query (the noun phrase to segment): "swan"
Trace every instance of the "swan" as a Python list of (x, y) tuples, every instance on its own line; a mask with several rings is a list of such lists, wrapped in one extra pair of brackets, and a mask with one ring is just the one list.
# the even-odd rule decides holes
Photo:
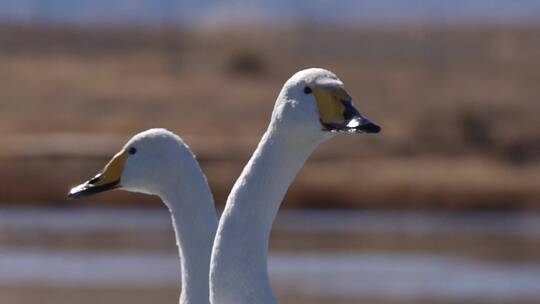
[(210, 303), (215, 304), (264, 304), (277, 302), (272, 293), (268, 275), (267, 264), (268, 240), (272, 224), (286, 191), (298, 172), (317, 145), (340, 133), (378, 133), (380, 128), (359, 113), (353, 105), (352, 100), (344, 88), (343, 82), (332, 72), (322, 69), (313, 68), (298, 72), (285, 83), (276, 101), (269, 125), (254, 153), (234, 185), (229, 195), (219, 223), (212, 251), (210, 270)]
[(176, 135), (164, 129), (150, 129), (134, 136), (125, 145), (112, 159), (101, 172), (86, 182), (71, 189), (68, 194), (68, 198), (76, 198), (114, 189), (120, 189), (133, 192), (137, 192), (159, 196), (170, 211), (181, 262), (181, 279), (182, 289), (180, 297), (180, 304), (193, 304), (209, 303), (209, 283), (208, 276), (211, 250), (217, 226), (217, 216), (212, 195), (205, 176), (189, 147)]

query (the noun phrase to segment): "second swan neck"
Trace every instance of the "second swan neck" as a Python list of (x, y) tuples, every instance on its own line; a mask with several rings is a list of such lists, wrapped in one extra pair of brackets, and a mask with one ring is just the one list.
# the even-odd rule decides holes
[(219, 227), (213, 250), (211, 276), (211, 300), (212, 304), (276, 303), (272, 293), (268, 276), (267, 265), (268, 239), (273, 222), (287, 189), (317, 144), (307, 145), (292, 145), (288, 139), (268, 131), (263, 137), (255, 152), (235, 184), (228, 199)]
[(181, 264), (182, 289), (180, 299), (180, 304), (190, 304), (209, 303), (209, 291), (208, 276), (212, 245), (217, 227), (217, 217), (212, 196), (204, 176), (193, 176), (190, 178), (193, 185), (186, 186), (186, 181), (184, 180), (182, 186), (172, 186), (162, 195), (162, 199), (169, 207)]

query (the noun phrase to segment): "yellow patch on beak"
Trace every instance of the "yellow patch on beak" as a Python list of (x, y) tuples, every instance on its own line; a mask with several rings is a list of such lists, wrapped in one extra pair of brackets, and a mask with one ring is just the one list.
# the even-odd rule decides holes
[(93, 184), (97, 186), (108, 184), (120, 181), (123, 171), (125, 162), (129, 155), (127, 151), (123, 150), (115, 155), (104, 168), (98, 180)]
[(320, 115), (321, 122), (325, 124), (342, 124), (346, 122), (346, 119), (344, 115), (346, 108), (343, 101), (350, 102), (352, 99), (344, 89), (341, 88), (314, 87), (312, 90), (314, 96), (315, 96)]
[(128, 157), (128, 151), (122, 150), (113, 157), (100, 173), (91, 179), (84, 183), (74, 187), (69, 192), (67, 197), (71, 199), (115, 189), (120, 187), (120, 180), (123, 173), (125, 163)]

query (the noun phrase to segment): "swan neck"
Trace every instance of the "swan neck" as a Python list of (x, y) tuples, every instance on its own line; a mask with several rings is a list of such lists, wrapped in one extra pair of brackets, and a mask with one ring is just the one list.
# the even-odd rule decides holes
[(287, 136), (281, 135), (269, 128), (231, 191), (220, 223), (213, 251), (210, 281), (211, 289), (211, 300), (212, 304), (227, 303), (274, 303), (267, 270), (267, 258), (269, 234), (275, 217), (288, 188), (303, 165), (318, 143), (314, 142), (301, 143), (292, 141)]
[(205, 177), (201, 170), (200, 174), (192, 174), (187, 178), (183, 178), (174, 185), (163, 191), (162, 199), (169, 208), (172, 217), (172, 221), (181, 264), (181, 287), (180, 304), (189, 304), (209, 303), (209, 287), (208, 280), (209, 266), (212, 246), (217, 226), (217, 217), (214, 205), (214, 201)]
[(263, 137), (253, 156), (248, 163), (234, 187), (228, 201), (230, 201), (236, 212), (244, 211), (250, 214), (248, 218), (251, 222), (249, 227), (254, 227), (268, 235), (283, 199), (289, 187), (311, 153), (317, 144), (296, 145), (290, 142), (288, 138), (279, 135), (274, 132), (267, 132)]

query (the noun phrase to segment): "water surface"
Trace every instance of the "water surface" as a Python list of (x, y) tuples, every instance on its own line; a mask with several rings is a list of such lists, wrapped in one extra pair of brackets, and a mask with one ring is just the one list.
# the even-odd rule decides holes
[[(269, 266), (273, 287), (284, 303), (296, 303), (295, 299), (335, 299), (336, 303), (354, 303), (370, 300), (379, 303), (406, 303), (420, 301), (427, 303), (456, 303), (460, 302), (491, 303), (534, 303), (540, 301), (540, 215), (524, 213), (464, 213), (373, 212), (327, 211), (283, 211), (277, 219), (272, 237)], [(114, 301), (120, 301), (136, 290), (169, 290), (170, 298), (177, 294), (180, 269), (168, 212), (164, 210), (44, 209), (1, 209), (0, 214), (0, 293), (8, 294), (19, 303), (25, 303), (30, 289), (36, 292), (52, 291), (69, 294), (70, 290), (92, 290), (92, 295), (104, 297), (113, 301), (110, 290), (123, 290), (115, 293)], [(42, 303), (53, 303), (57, 299), (49, 295), (41, 297)]]

